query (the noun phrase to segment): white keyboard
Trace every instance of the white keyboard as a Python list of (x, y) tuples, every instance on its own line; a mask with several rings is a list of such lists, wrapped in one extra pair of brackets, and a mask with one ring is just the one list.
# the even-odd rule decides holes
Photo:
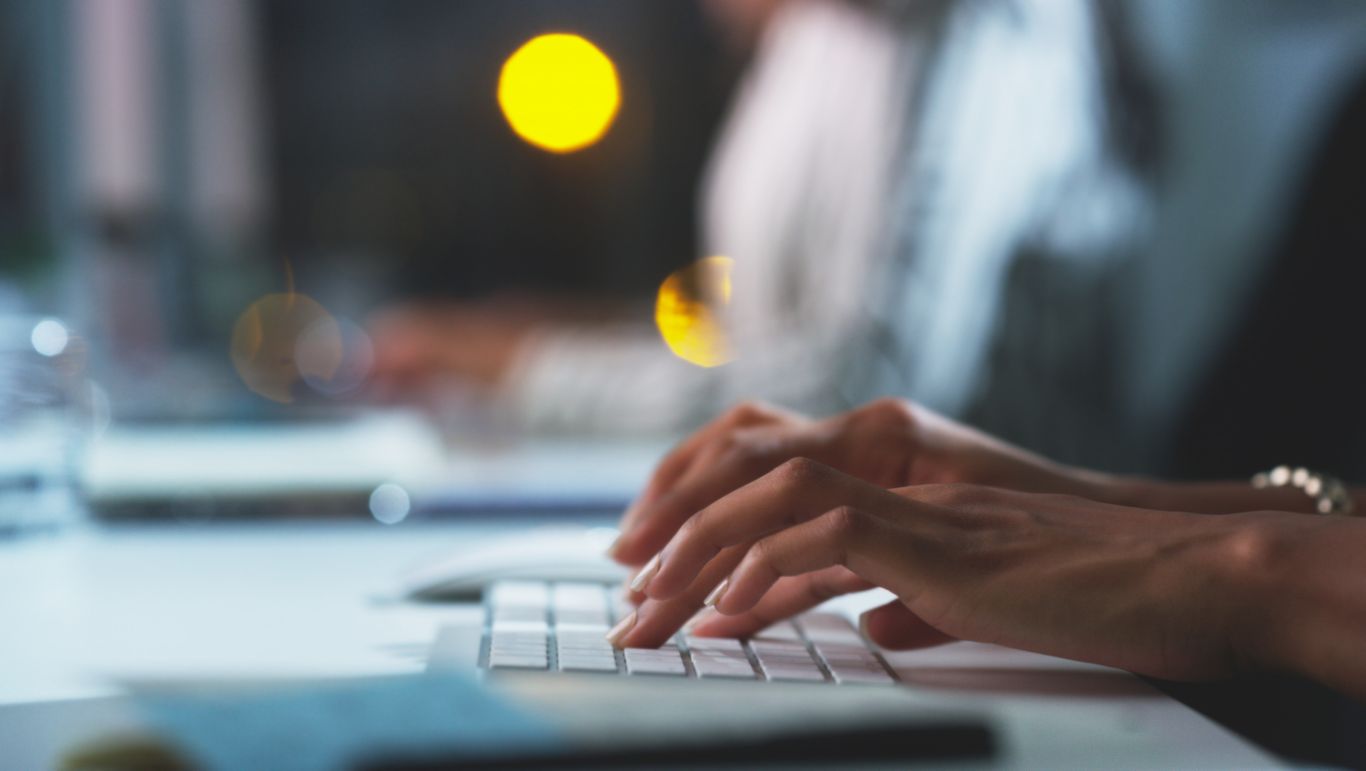
[(550, 583), (527, 581), (509, 581), (492, 585), (485, 593), (487, 619), (480, 665), (492, 670), (534, 670), (717, 679), (884, 685), (896, 682), (892, 672), (847, 619), (833, 613), (811, 612), (770, 628), (748, 640), (693, 637), (680, 633), (672, 642), (657, 649), (614, 649), (604, 637), (618, 617), (630, 612), (617, 586), (593, 583)]

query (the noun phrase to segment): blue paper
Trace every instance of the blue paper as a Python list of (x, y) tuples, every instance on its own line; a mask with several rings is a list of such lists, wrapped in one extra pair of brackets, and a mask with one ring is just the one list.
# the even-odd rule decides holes
[(167, 693), (140, 693), (138, 699), (153, 727), (198, 766), (209, 771), (327, 771), (348, 768), (365, 759), (396, 756), (457, 755), (486, 756), (554, 750), (561, 742), (549, 727), (471, 681), (453, 674), (427, 674), (351, 680), (264, 690), (222, 689)]

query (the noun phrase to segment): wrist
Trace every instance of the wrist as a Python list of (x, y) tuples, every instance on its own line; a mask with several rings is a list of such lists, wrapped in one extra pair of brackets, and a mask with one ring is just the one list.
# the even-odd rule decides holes
[(1297, 490), (1284, 488), (1255, 488), (1251, 484), (1237, 481), (1200, 483), (1167, 482), (1136, 476), (1113, 475), (1082, 471), (1079, 476), (1089, 488), (1093, 500), (1137, 508), (1209, 514), (1227, 514), (1240, 512), (1267, 511), (1313, 513), (1314, 500)]
[(1202, 551), (1201, 568), (1194, 573), (1218, 600), (1207, 612), (1223, 615), (1221, 630), (1234, 672), (1287, 670), (1288, 635), (1296, 624), (1294, 602), (1287, 600), (1289, 585), (1286, 566), (1288, 547), (1286, 534), (1279, 520), (1285, 514), (1269, 512), (1251, 512), (1208, 520), (1212, 526), (1223, 531), (1220, 537), (1211, 539), (1212, 548)]
[(1316, 630), (1322, 630), (1321, 605), (1316, 577), (1323, 566), (1313, 558), (1314, 548), (1303, 548), (1315, 540), (1320, 520), (1281, 511), (1257, 511), (1221, 517), (1219, 521), (1232, 525), (1221, 549), (1222, 557), (1217, 573), (1230, 611), (1228, 644), (1239, 670), (1296, 672), (1313, 677), (1318, 675), (1313, 665)]

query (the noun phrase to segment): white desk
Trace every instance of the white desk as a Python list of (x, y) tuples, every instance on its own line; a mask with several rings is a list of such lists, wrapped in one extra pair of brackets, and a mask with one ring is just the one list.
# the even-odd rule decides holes
[[(405, 566), (501, 531), (496, 525), (404, 523), (390, 528), (373, 522), (293, 524), (122, 527), (0, 543), (0, 717), (14, 713), (8, 704), (118, 693), (114, 678), (363, 674), (420, 671), (426, 649), (441, 622), (480, 613), (477, 607), (409, 604), (383, 597), (392, 576)], [(990, 711), (1003, 730), (1001, 765), (1021, 767), (1250, 767), (1275, 765), (1262, 753), (1128, 675), (985, 647), (964, 646), (894, 656), (895, 663), (919, 703), (977, 707)], [(12, 742), (8, 752), (23, 751), (22, 742), (48, 740), (12, 726), (9, 736), (0, 718), (0, 741)], [(28, 755), (1, 753), (5, 757), (51, 757), (30, 746)]]

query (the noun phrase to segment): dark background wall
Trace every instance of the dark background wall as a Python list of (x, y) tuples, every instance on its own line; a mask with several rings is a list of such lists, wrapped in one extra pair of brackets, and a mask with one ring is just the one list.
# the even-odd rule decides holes
[[(394, 294), (468, 296), (511, 287), (630, 295), (655, 286), (670, 269), (694, 257), (696, 181), (738, 66), (692, 0), (551, 2), (331, 0), (260, 4), (275, 196), (273, 240), (281, 251), (304, 265), (335, 267), (351, 259), (380, 264)], [(493, 98), (499, 70), (505, 58), (532, 35), (564, 30), (587, 36), (615, 61), (622, 82), (623, 104), (611, 131), (595, 146), (567, 155), (554, 155), (529, 146), (511, 134)]]

